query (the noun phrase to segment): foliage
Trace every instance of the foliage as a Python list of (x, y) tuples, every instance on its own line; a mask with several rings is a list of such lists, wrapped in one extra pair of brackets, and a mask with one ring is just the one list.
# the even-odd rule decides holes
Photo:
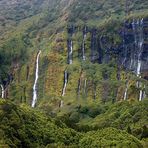
[[(78, 106), (71, 106), (71, 110), (65, 113), (64, 110), (57, 114), (58, 115), (56, 118), (61, 120), (66, 123), (69, 127), (72, 127), (79, 131), (84, 131), (84, 132), (92, 130), (100, 129), (109, 127), (113, 127), (122, 130), (126, 130), (126, 131), (140, 139), (145, 138), (147, 138), (148, 134), (147, 130), (148, 130), (147, 124), (148, 118), (148, 114), (147, 105), (148, 101), (147, 100), (141, 103), (137, 102), (126, 102), (111, 104), (112, 103), (103, 104), (105, 105), (98, 103), (94, 102), (94, 103), (86, 105), (82, 104)], [(75, 120), (71, 122), (71, 117), (75, 116), (73, 115), (77, 115), (77, 119), (74, 118)], [(64, 113), (62, 116), (62, 112)]]
[(76, 132), (72, 129), (67, 128), (64, 124), (60, 122), (59, 125), (54, 122), (50, 117), (47, 117), (43, 114), (38, 111), (34, 111), (28, 107), (24, 105), (23, 104), (20, 108), (10, 102), (2, 101), (1, 99), (0, 104), (0, 129), (4, 135), (0, 135), (0, 139), (4, 141), (4, 143), (10, 146), (11, 147), (30, 147), (28, 148), (35, 147), (44, 147), (49, 144), (56, 143), (67, 145), (76, 144), (78, 141), (80, 134)]
[(132, 147), (138, 148), (142, 147), (142, 145), (139, 140), (134, 137), (123, 131), (118, 130), (113, 128), (104, 128), (106, 129), (95, 131), (94, 133), (94, 131), (86, 133), (86, 134), (80, 141), (79, 146), (83, 148), (87, 148), (92, 147), (92, 148), (97, 147), (95, 148), (102, 147), (125, 147), (129, 148)]
[[(112, 146), (121, 147), (138, 147), (142, 148), (143, 147), (141, 143), (138, 139), (124, 131), (119, 130), (115, 128), (111, 128), (111, 127), (85, 133), (81, 133), (69, 128), (63, 123), (59, 120), (55, 120), (37, 110), (34, 110), (29, 107), (25, 105), (17, 106), (9, 101), (0, 100), (0, 145), (8, 147), (24, 147), (28, 148), (39, 147), (57, 147), (62, 148), (66, 147), (81, 148), (90, 147), (88, 148), (99, 147), (108, 147)], [(70, 117), (70, 122), (74, 122), (76, 120), (78, 113), (73, 113)], [(81, 113), (88, 112), (86, 109), (80, 110)], [(105, 112), (100, 110), (98, 114)]]

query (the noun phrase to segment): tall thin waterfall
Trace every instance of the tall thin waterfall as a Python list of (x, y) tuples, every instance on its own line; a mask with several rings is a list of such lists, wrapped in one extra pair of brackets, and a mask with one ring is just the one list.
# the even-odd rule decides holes
[(124, 94), (124, 100), (127, 100), (127, 96), (128, 88), (128, 80), (126, 83), (126, 86)]
[(60, 107), (61, 109), (64, 105), (64, 101), (62, 99), (60, 102)]
[(64, 72), (64, 84), (62, 92), (62, 96), (65, 96), (65, 93), (68, 81), (68, 74), (66, 69)]
[[(133, 28), (135, 43), (135, 47), (138, 48), (137, 53), (137, 62), (136, 73), (137, 77), (141, 78), (141, 70), (142, 62), (141, 57), (143, 50), (143, 41), (144, 43), (143, 34), (143, 18), (140, 20), (134, 21), (134, 19), (132, 24)], [(139, 99), (139, 101), (142, 101), (143, 97), (143, 92), (140, 88)], [(139, 89), (142, 85), (141, 82), (137, 81), (137, 86)]]
[(37, 83), (39, 75), (38, 72), (39, 74), (39, 57), (41, 53), (41, 50), (40, 50), (37, 55), (36, 62), (36, 66), (35, 79), (33, 87), (33, 94), (32, 105), (30, 105), (34, 108), (37, 101)]
[(1, 83), (1, 98), (4, 98), (5, 92), (3, 85)]
[[(140, 28), (139, 39), (138, 46), (139, 48), (138, 59), (137, 74), (137, 76), (141, 78), (140, 73), (141, 75), (141, 64), (142, 66), (141, 56), (143, 49), (143, 40), (144, 42), (143, 37), (143, 19), (141, 19), (140, 23), (139, 21)], [(143, 92), (140, 88), (139, 100), (140, 101), (142, 101), (143, 93)], [(139, 86), (140, 87), (141, 87), (141, 82), (138, 83), (140, 83)]]
[(138, 49), (139, 47), (138, 54), (138, 62), (137, 71), (137, 75), (139, 78), (141, 71), (141, 64), (142, 66), (141, 56), (143, 49), (143, 41), (144, 43), (143, 36), (143, 19), (140, 21), (136, 23), (138, 24), (139, 22), (140, 33), (139, 31), (139, 36)]
[(146, 86), (144, 84), (143, 96), (143, 98), (146, 98), (146, 94), (145, 89)]
[(72, 38), (69, 42), (68, 40), (68, 64), (72, 64), (73, 62), (72, 58), (73, 54), (73, 45)]
[(86, 35), (86, 28), (85, 26), (83, 33), (83, 37), (82, 50), (82, 58), (85, 62), (86, 59), (85, 52), (85, 47)]

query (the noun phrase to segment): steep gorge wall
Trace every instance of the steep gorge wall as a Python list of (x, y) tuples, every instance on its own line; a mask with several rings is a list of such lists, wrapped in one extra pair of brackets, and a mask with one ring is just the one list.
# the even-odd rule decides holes
[[(104, 102), (108, 101), (123, 100), (124, 98), (127, 82), (128, 80), (128, 92), (127, 99), (138, 99), (139, 95), (139, 91), (142, 89), (147, 95), (148, 59), (148, 18), (143, 18), (145, 19), (139, 18), (141, 19), (130, 19), (126, 21), (118, 27), (113, 35), (112, 31), (106, 31), (102, 28), (89, 27), (85, 25), (80, 27), (73, 25), (68, 25), (65, 33), (67, 37), (59, 39), (60, 40), (56, 39), (54, 44), (58, 50), (53, 51), (46, 55), (45, 56), (43, 51), (40, 58), (39, 67), (39, 80), (37, 85), (38, 101), (46, 100), (57, 99), (56, 105), (58, 105), (58, 102), (62, 99), (66, 100), (83, 98), (85, 99), (92, 100), (96, 99)], [(34, 53), (29, 65), (23, 67), (18, 70), (18, 75), (15, 76), (15, 80), (11, 83), (8, 97), (16, 96), (18, 102), (26, 102), (30, 104), (32, 97), (32, 90), (34, 78), (35, 64), (35, 58), (36, 53)], [(69, 75), (64, 97), (62, 96), (62, 92), (64, 85), (64, 74), (66, 68)], [(139, 60), (141, 64), (139, 77), (137, 77), (137, 69)], [(142, 81), (142, 85), (138, 88), (136, 87), (137, 79)], [(16, 83), (20, 78), (21, 82)], [(111, 30), (113, 26), (111, 27), (107, 27)], [(59, 35), (64, 32), (58, 32)], [(140, 49), (140, 58), (138, 55)], [(141, 44), (138, 40), (142, 40)], [(135, 63), (132, 66), (131, 63)], [(19, 71), (20, 69), (20, 75), (19, 77)], [(136, 28), (134, 29), (134, 24)], [(13, 90), (13, 93), (10, 91)], [(128, 73), (132, 72), (132, 74)]]

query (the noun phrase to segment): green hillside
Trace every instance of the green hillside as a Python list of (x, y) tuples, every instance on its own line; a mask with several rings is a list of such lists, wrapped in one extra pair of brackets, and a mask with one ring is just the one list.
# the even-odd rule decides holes
[(147, 111), (148, 99), (148, 0), (141, 0), (66, 0), (1, 0), (0, 3), (0, 98), (0, 147), (57, 147), (61, 148), (70, 147), (90, 148), (99, 147), (135, 147), (139, 148), (148, 146), (148, 109)]
[[(59, 147), (63, 148), (68, 147), (78, 147), (82, 148), (86, 147), (111, 147), (109, 146), (118, 147), (136, 147), (143, 148), (142, 143), (135, 137), (129, 134), (125, 131), (117, 130), (119, 129), (109, 127), (95, 131), (91, 131), (87, 133), (81, 133), (69, 128), (63, 123), (60, 120), (54, 119), (42, 113), (37, 110), (34, 110), (24, 104), (19, 107), (10, 102), (6, 101), (0, 101), (0, 117), (1, 121), (0, 128), (1, 131), (0, 136), (0, 147), (26, 147), (30, 148), (39, 147)], [(143, 131), (142, 136), (145, 137), (145, 131)], [(144, 109), (143, 105), (140, 106)], [(143, 143), (147, 143), (143, 141)]]

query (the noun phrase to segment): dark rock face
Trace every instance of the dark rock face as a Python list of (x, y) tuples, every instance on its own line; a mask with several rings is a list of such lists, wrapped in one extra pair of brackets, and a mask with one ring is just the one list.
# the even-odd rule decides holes
[[(93, 63), (100, 63), (98, 64), (105, 63), (109, 63), (113, 58), (116, 59), (116, 63), (121, 66), (125, 68), (126, 70), (130, 70), (134, 72), (136, 74), (148, 71), (148, 18), (140, 18), (142, 19), (137, 19), (129, 20), (125, 21), (120, 29), (118, 34), (121, 39), (121, 41), (118, 45), (114, 46), (113, 42), (115, 41), (111, 40), (109, 36), (105, 35), (101, 35), (101, 32), (96, 28), (92, 28), (90, 29), (89, 27), (85, 26), (82, 30), (83, 36), (83, 43), (84, 41), (84, 34), (87, 32), (85, 31), (90, 32), (91, 36), (90, 55), (90, 61)], [(76, 32), (76, 27), (72, 26), (68, 26), (68, 33), (71, 39), (71, 37), (74, 32)], [(81, 50), (78, 51), (79, 58), (80, 56), (82, 60), (82, 51), (85, 50), (85, 46), (83, 47), (81, 52)], [(70, 40), (68, 46), (70, 50)], [(88, 29), (84, 29), (84, 28), (86, 28)]]
[(96, 34), (96, 30), (94, 30), (96, 29), (92, 30), (91, 41), (91, 54), (90, 59), (91, 57), (91, 62), (95, 62), (97, 60), (98, 56), (97, 49), (96, 50), (97, 44), (97, 39)]
[(75, 31), (75, 27), (73, 26), (69, 26), (68, 25), (67, 30), (69, 37), (67, 41), (67, 45), (68, 53), (67, 62), (68, 64), (72, 64), (73, 60), (73, 44), (72, 37)]
[[(146, 70), (147, 72), (148, 68), (148, 44), (147, 40), (148, 36), (148, 29), (147, 31), (148, 25), (148, 20), (144, 19), (133, 19), (133, 21), (129, 22), (125, 22), (125, 28), (124, 36), (122, 36), (123, 40), (123, 47), (121, 51), (121, 58), (120, 58), (124, 67), (127, 69), (131, 70), (138, 74), (138, 71), (141, 72)], [(123, 54), (123, 59), (122, 57)]]
[(116, 47), (115, 47), (112, 45), (107, 45), (107, 44), (109, 41), (108, 37), (102, 37), (100, 41), (103, 45), (104, 49), (103, 47), (104, 54), (101, 54), (103, 59), (104, 63), (108, 63), (111, 59), (116, 57), (116, 58), (118, 65), (123, 66), (125, 69), (130, 70), (136, 73), (136, 74), (140, 72), (140, 73), (144, 71), (148, 71), (148, 19), (133, 19), (132, 21), (128, 21), (124, 22), (123, 26), (119, 34), (121, 38), (121, 43)]
[(8, 77), (3, 80), (0, 81), (2, 81), (2, 85), (4, 86), (5, 89), (13, 80), (13, 76), (14, 75), (10, 74), (7, 76)]

